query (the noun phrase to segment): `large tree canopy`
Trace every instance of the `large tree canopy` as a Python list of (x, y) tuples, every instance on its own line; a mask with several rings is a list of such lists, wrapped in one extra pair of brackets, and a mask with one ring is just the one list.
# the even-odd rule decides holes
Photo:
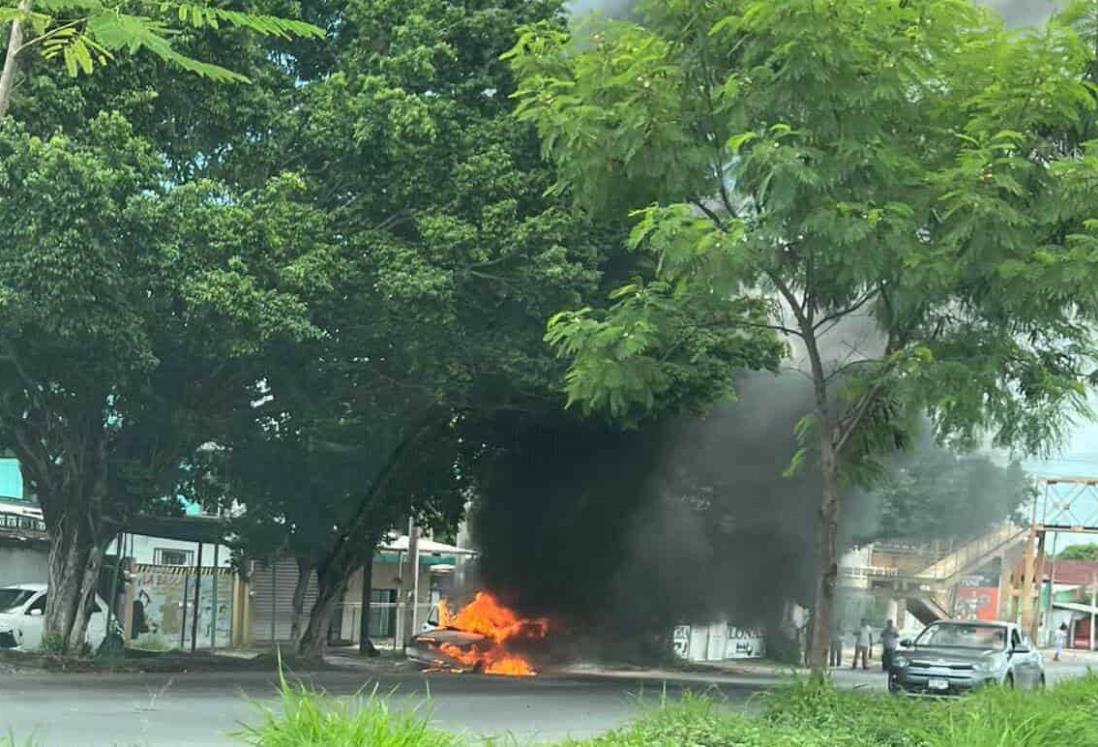
[(240, 404), (257, 371), (250, 365), (259, 351), (277, 339), (305, 339), (319, 333), (308, 318), (304, 299), (323, 282), (327, 252), (317, 214), (300, 200), (302, 184), (293, 176), (274, 180), (263, 189), (246, 193), (209, 181), (169, 187), (155, 150), (119, 116), (103, 114), (92, 121), (80, 141), (58, 135), (43, 141), (8, 123), (0, 133), (0, 199), (3, 267), (0, 271), (0, 341), (3, 351), (0, 439), (19, 456), (26, 482), (40, 500), (51, 536), (47, 630), (64, 649), (82, 646), (85, 603), (94, 590), (103, 550), (133, 514), (174, 490), (184, 460)]
[[(560, 308), (602, 302), (604, 273), (616, 271), (608, 256), (619, 253), (621, 220), (600, 224), (574, 213), (565, 199), (546, 194), (556, 175), (541, 158), (534, 129), (513, 119), (513, 77), (500, 55), (515, 43), (520, 25), (538, 21), (565, 28), (560, 4), (526, 0), (453, 4), (416, 0), (383, 3), (355, 0), (311, 6), (307, 17), (320, 26), (340, 28), (327, 48), (305, 43), (288, 47), (296, 84), (272, 86), (263, 106), (265, 131), (252, 147), (258, 169), (268, 160), (293, 166), (328, 219), (336, 254), (330, 290), (311, 303), (311, 319), (323, 333), (310, 341), (270, 348), (258, 404), (226, 439), (229, 495), (246, 503), (242, 525), (253, 519), (295, 528), (287, 549), (317, 573), (320, 593), (299, 641), (303, 651), (314, 654), (326, 644), (328, 620), (352, 573), (371, 557), (377, 540), (403, 516), (452, 516), (468, 496), (469, 460), (477, 457), (483, 445), (462, 440), (468, 422), (490, 420), (500, 413), (559, 410), (564, 367), (542, 341), (546, 319)], [(242, 174), (244, 165), (229, 149), (217, 169)], [(726, 343), (715, 333), (695, 342), (698, 349)], [(289, 472), (299, 477), (282, 483), (274, 476)], [(277, 453), (281, 470), (266, 469)]]
[[(1080, 19), (1082, 6), (1038, 35), (1008, 33), (990, 12), (956, 0), (747, 1), (689, 2), (641, 2), (639, 22), (603, 21), (574, 38), (543, 25), (529, 28), (509, 56), (518, 74), (521, 117), (538, 125), (545, 152), (559, 166), (559, 189), (590, 211), (639, 211), (631, 246), (653, 258), (652, 268), (620, 291), (616, 305), (604, 312), (568, 311), (555, 318), (548, 337), (570, 361), (569, 392), (574, 401), (623, 415), (676, 392), (676, 381), (653, 367), (678, 346), (673, 324), (682, 310), (723, 303), (736, 330), (768, 328), (794, 342), (794, 358), (814, 384), (814, 403), (800, 427), (804, 456), (815, 460), (821, 484), (815, 619), (829, 621), (836, 580), (840, 482), (879, 475), (879, 455), (906, 443), (910, 426), (925, 412), (939, 437), (971, 445), (990, 430), (1000, 444), (1037, 452), (1052, 448), (1069, 411), (1084, 409), (1084, 387), (1096, 360), (1091, 330), (1098, 312), (1098, 290), (1089, 279), (1095, 260), (1095, 158), (1087, 134), (1095, 108), (1089, 80), (1095, 47), (1066, 22)], [(826, 667), (827, 624), (814, 626), (813, 665), (818, 673)], [(868, 335), (850, 335), (852, 325), (871, 330)]]

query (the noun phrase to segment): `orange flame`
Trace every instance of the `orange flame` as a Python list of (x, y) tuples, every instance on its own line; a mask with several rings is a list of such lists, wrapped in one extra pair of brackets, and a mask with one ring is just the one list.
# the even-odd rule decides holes
[(494, 645), (484, 651), (475, 647), (464, 650), (452, 644), (443, 644), (439, 647), (443, 653), (467, 667), (480, 669), (487, 674), (510, 676), (534, 676), (536, 671), (527, 659), (507, 649), (508, 642), (517, 639), (533, 639), (544, 638), (548, 632), (548, 622), (545, 618), (530, 619), (522, 618), (487, 592), (478, 592), (471, 603), (455, 613), (444, 599), (439, 605), (439, 622), (441, 626), (479, 634), (489, 639)]

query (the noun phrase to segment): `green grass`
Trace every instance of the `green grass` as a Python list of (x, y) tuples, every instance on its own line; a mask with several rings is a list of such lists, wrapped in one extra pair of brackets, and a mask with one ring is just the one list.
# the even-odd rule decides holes
[(1091, 676), (1039, 694), (993, 688), (961, 700), (946, 702), (916, 700), (850, 691), (837, 691), (828, 686), (803, 684), (765, 696), (764, 713), (753, 718), (723, 707), (704, 697), (690, 696), (642, 717), (634, 724), (591, 741), (570, 743), (570, 747), (623, 747), (695, 745), (707, 747), (1051, 747), (1055, 746), (1098, 747), (1098, 677)]
[(426, 717), (419, 710), (392, 710), (387, 700), (375, 691), (352, 699), (334, 699), (308, 691), (304, 686), (291, 686), (283, 680), (281, 686), (281, 707), (276, 710), (263, 707), (263, 720), (259, 726), (247, 728), (237, 736), (245, 743), (261, 747), (460, 747), (462, 743), (456, 736), (431, 728)]
[[(590, 740), (565, 742), (560, 747), (1054, 747), (1098, 747), (1098, 676), (1094, 675), (1036, 694), (994, 688), (955, 702), (911, 700), (880, 694), (835, 690), (826, 685), (802, 684), (761, 696), (762, 712), (751, 716), (708, 695), (691, 694), (649, 709), (628, 726)], [(283, 684), (281, 708), (265, 710), (263, 723), (241, 735), (244, 741), (258, 747), (327, 745), (365, 747), (471, 747), (480, 743), (433, 729), (423, 712), (390, 708), (386, 699), (374, 693), (354, 700), (333, 699)], [(522, 745), (514, 737), (489, 744)]]

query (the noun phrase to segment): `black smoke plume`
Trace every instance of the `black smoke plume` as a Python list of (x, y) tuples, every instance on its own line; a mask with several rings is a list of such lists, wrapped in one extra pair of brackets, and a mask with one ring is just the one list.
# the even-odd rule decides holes
[(481, 551), (480, 580), (526, 612), (552, 616), (577, 644), (593, 646), (603, 655), (651, 658), (669, 653), (667, 638), (675, 625), (725, 620), (744, 627), (763, 627), (776, 636), (789, 601), (810, 602), (813, 580), (814, 516), (819, 494), (810, 475), (783, 477), (795, 448), (794, 424), (809, 409), (809, 391), (802, 376), (753, 374), (740, 378), (740, 401), (722, 406), (706, 418), (682, 418), (632, 431), (572, 419), (497, 424), (498, 454), (480, 482), (480, 498), (472, 520), (473, 536)]

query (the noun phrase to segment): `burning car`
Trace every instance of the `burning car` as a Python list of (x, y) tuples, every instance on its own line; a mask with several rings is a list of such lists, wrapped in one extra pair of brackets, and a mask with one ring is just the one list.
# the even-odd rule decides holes
[[(434, 669), (459, 672), (468, 669), (477, 672), (483, 671), (483, 658), (480, 651), (491, 646), (490, 641), (487, 636), (466, 631), (438, 627), (419, 634), (413, 637), (407, 652), (408, 658)], [(466, 662), (473, 662), (471, 666)]]
[(522, 618), (488, 592), (478, 592), (472, 602), (454, 614), (445, 600), (439, 603), (438, 626), (413, 637), (408, 650), (408, 657), (433, 669), (457, 672), (470, 671), (492, 675), (513, 676), (533, 676), (537, 673), (531, 662), (516, 649), (516, 644), (546, 637), (548, 630), (548, 621), (542, 618), (534, 619)]

